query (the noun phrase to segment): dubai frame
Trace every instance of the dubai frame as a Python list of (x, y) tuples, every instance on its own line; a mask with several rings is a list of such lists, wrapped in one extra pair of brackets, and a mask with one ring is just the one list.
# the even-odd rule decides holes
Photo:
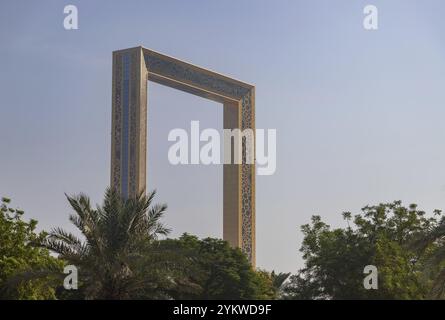
[[(113, 51), (112, 92), (112, 134), (111, 167), (111, 186), (120, 192), (123, 198), (134, 197), (146, 189), (147, 124), (147, 81), (151, 81), (221, 103), (223, 107), (223, 129), (252, 129), (255, 133), (255, 90), (254, 86), (233, 79), (142, 47)], [(246, 145), (243, 139), (242, 148), (242, 164), (223, 164), (223, 237), (232, 247), (240, 247), (254, 266), (255, 264), (255, 164), (246, 164)]]

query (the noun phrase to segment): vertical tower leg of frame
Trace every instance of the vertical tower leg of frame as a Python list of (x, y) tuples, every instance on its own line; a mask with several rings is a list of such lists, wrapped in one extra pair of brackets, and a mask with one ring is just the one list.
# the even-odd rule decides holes
[(143, 57), (141, 48), (135, 48), (131, 49), (123, 50), (113, 52), (112, 119), (112, 136), (111, 175), (111, 186), (120, 193), (123, 198), (135, 197), (141, 192), (145, 190), (146, 180), (146, 144), (147, 122), (147, 70)]
[[(241, 247), (242, 243), (242, 232), (241, 228), (242, 224), (241, 207), (241, 165), (235, 164), (234, 165), (233, 159), (230, 164), (224, 164), (223, 171), (223, 239), (229, 242), (232, 247)], [(235, 129), (240, 128), (240, 109), (238, 103), (224, 103), (223, 119), (223, 129)], [(231, 148), (231, 150), (224, 150), (224, 153), (230, 152), (233, 158), (234, 153), (233, 144), (229, 141), (225, 141), (224, 144), (226, 148)]]
[[(255, 226), (256, 222), (255, 211), (255, 177), (256, 173), (255, 168), (255, 91), (253, 87), (248, 93), (244, 95), (240, 102), (241, 127), (243, 131), (247, 130), (251, 130), (254, 137), (253, 144), (249, 146), (243, 141), (242, 161), (240, 178), (241, 180), (241, 210), (242, 224), (241, 228), (242, 240), (241, 246), (242, 250), (247, 256), (252, 265), (255, 267), (256, 263), (256, 234)], [(250, 164), (248, 160), (248, 148), (253, 156), (253, 160)]]
[[(232, 155), (231, 164), (224, 164), (223, 183), (223, 237), (231, 246), (241, 248), (254, 267), (255, 265), (255, 186), (255, 163), (248, 164), (246, 153), (247, 148), (245, 140), (242, 141), (242, 164), (234, 164), (234, 144), (229, 141), (224, 142), (225, 148), (231, 148), (231, 150), (224, 150), (225, 155), (228, 151)], [(224, 129), (250, 129), (254, 130), (255, 126), (254, 121), (254, 92), (238, 103), (232, 102), (224, 102)], [(254, 152), (254, 145), (251, 150)]]

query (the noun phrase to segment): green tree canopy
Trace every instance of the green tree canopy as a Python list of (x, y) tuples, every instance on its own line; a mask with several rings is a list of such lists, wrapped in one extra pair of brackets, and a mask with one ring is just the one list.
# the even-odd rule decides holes
[(438, 299), (445, 298), (445, 217), (442, 217), (439, 223), (434, 223), (430, 228), (420, 231), (413, 242), (411, 248), (415, 250), (420, 255), (424, 256), (424, 263), (425, 267), (424, 269), (425, 277), (432, 279), (431, 284), (431, 290), (428, 298)]
[[(421, 299), (427, 297), (430, 285), (429, 278), (425, 279), (424, 269), (426, 257), (419, 254), (411, 248), (411, 244), (421, 233), (429, 231), (438, 224), (437, 215), (427, 218), (424, 212), (417, 209), (416, 204), (405, 208), (400, 201), (391, 203), (364, 207), (361, 213), (354, 216), (347, 211), (343, 216), (349, 227), (333, 229), (318, 216), (313, 216), (311, 223), (301, 227), (304, 237), (301, 249), (305, 263), (305, 267), (292, 277), (284, 289), (287, 298), (304, 299)], [(363, 285), (364, 269), (366, 265), (375, 265), (378, 270), (378, 290), (366, 290)]]
[(219, 239), (207, 238), (200, 240), (194, 235), (184, 234), (178, 239), (168, 239), (159, 242), (160, 252), (174, 252), (177, 256), (176, 261), (183, 265), (181, 283), (172, 290), (171, 294), (174, 299), (271, 299), (276, 297), (277, 291), (273, 285), (273, 280), (270, 274), (264, 271), (254, 271), (248, 260), (239, 248), (233, 248), (225, 241)]
[(37, 220), (26, 221), (22, 219), (24, 212), (20, 210), (10, 207), (10, 199), (2, 198), (2, 202), (0, 206), (0, 299), (55, 299), (55, 283), (52, 274), (62, 274), (62, 262), (50, 255), (48, 250), (33, 245), (43, 240), (46, 236), (45, 232), (36, 233)]

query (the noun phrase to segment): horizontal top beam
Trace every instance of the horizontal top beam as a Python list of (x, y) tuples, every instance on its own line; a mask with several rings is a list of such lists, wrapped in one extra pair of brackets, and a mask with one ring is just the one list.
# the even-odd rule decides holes
[(148, 80), (215, 101), (223, 103), (228, 102), (238, 102), (246, 95), (250, 93), (254, 86), (209, 70), (151, 50), (141, 47), (133, 48), (115, 51), (115, 53), (132, 50), (141, 50), (148, 73)]

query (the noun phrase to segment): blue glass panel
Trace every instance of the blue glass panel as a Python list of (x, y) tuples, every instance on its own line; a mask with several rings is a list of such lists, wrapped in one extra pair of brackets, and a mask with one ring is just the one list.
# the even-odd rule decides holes
[(122, 196), (124, 199), (128, 198), (128, 184), (129, 162), (129, 122), (129, 103), (130, 69), (130, 62), (131, 62), (129, 54), (123, 54), (123, 97), (122, 106), (123, 110), (122, 119), (122, 155), (121, 182), (122, 183), (121, 190)]

